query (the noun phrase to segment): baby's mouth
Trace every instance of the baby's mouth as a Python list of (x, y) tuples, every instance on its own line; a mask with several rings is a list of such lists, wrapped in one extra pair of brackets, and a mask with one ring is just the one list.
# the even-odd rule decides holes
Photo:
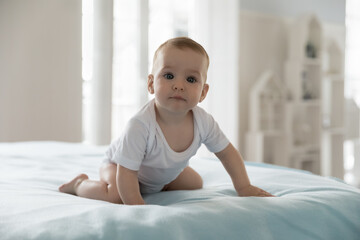
[(183, 101), (187, 101), (181, 96), (176, 95), (169, 98), (172, 99)]

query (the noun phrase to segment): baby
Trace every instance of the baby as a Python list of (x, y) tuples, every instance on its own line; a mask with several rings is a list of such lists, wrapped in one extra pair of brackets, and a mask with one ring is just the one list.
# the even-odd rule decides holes
[(196, 105), (205, 99), (210, 86), (206, 83), (209, 58), (207, 53), (201, 45), (189, 38), (180, 37), (168, 40), (159, 47), (154, 55), (152, 72), (148, 76), (148, 92), (154, 95), (154, 99), (150, 101), (129, 121), (120, 138), (113, 142), (106, 153), (107, 158), (100, 169), (100, 181), (89, 180), (87, 174), (80, 174), (69, 182), (59, 187), (59, 191), (87, 198), (102, 200), (114, 203), (134, 205), (146, 204), (141, 193), (154, 193), (162, 191), (201, 189), (203, 184), (202, 179), (198, 173), (188, 165), (190, 158), (195, 155), (202, 143), (219, 158), (232, 180), (235, 190), (239, 196), (258, 196), (265, 197), (273, 195), (251, 184), (248, 177), (243, 160), (240, 154), (228, 140), (211, 115)]

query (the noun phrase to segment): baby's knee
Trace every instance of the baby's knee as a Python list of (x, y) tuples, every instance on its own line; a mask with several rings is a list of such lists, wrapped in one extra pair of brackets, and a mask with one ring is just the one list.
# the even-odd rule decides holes
[(201, 176), (199, 174), (199, 176), (195, 184), (195, 188), (197, 189), (201, 189), (203, 186), (203, 180)]
[(203, 181), (202, 177), (198, 174), (197, 174), (193, 177), (192, 182), (192, 187), (194, 190), (197, 189), (201, 189), (203, 186)]
[(115, 186), (109, 186), (108, 189), (108, 194), (109, 202), (119, 204), (123, 204), (122, 200), (116, 187), (117, 186), (113, 187)]

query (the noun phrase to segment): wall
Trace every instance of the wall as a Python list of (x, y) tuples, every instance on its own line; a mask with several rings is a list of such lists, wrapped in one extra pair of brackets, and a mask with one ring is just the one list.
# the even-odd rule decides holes
[(81, 141), (81, 107), (82, 91), (81, 62), (81, 0), (34, 0), (30, 1), (20, 0), (0, 0), (0, 34), (1, 38), (0, 45), (0, 141), (50, 140)]
[(251, 12), (242, 11), (240, 21), (240, 84), (240, 88), (239, 92), (240, 98), (240, 127), (240, 150), (245, 156), (245, 135), (249, 128), (248, 117), (249, 119), (249, 93), (252, 86), (264, 71), (271, 69), (281, 77), (282, 77), (283, 67), (286, 57), (287, 51), (287, 26), (285, 22), (282, 18)]
[(291, 18), (303, 14), (312, 13), (316, 13), (320, 20), (327, 23), (345, 25), (345, 0), (300, 0), (302, 1), (294, 0), (241, 0), (241, 10), (246, 10), (255, 12), (259, 12), (269, 14), (281, 17)]

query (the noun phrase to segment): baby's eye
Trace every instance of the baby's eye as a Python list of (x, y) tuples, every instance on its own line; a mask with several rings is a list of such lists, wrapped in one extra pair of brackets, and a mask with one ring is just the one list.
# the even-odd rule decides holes
[(189, 83), (195, 83), (197, 81), (196, 78), (192, 77), (188, 77), (187, 80)]
[(170, 73), (166, 73), (165, 75), (164, 73), (164, 77), (167, 79), (173, 79), (174, 77), (174, 75)]

